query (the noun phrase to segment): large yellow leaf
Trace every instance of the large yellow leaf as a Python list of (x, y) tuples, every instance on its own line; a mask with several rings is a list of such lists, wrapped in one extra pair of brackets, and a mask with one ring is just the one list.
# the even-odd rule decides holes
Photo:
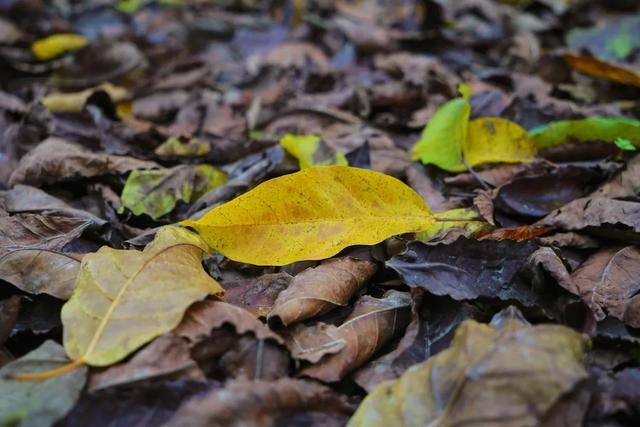
[(198, 236), (185, 229), (170, 226), (159, 229), (155, 239), (142, 252), (130, 250), (118, 250), (103, 246), (98, 252), (84, 256), (77, 280), (76, 289), (70, 300), (63, 307), (61, 316), (64, 328), (64, 347), (69, 357), (75, 360), (81, 360), (93, 366), (106, 366), (120, 360), (153, 338), (174, 328), (181, 320), (184, 312), (193, 302), (203, 299), (209, 294), (220, 294), (224, 292), (220, 285), (205, 272), (201, 265), (202, 254), (208, 249)]
[(44, 379), (64, 372), (80, 365), (105, 366), (115, 363), (154, 338), (173, 329), (181, 320), (186, 309), (193, 303), (204, 298), (209, 294), (224, 294), (222, 287), (204, 271), (201, 265), (202, 255), (208, 248), (199, 236), (183, 228), (168, 226), (160, 229), (155, 238), (142, 252), (133, 250), (120, 250), (104, 247), (95, 253), (86, 255), (82, 260), (73, 295), (63, 307), (61, 315), (64, 333), (64, 345), (67, 355), (75, 362), (57, 370), (21, 376), (19, 380)]
[(516, 123), (500, 118), (480, 118), (470, 122), (468, 127), (467, 138), (463, 144), (462, 150), (465, 159), (470, 166), (474, 166), (489, 163), (497, 163), (501, 162), (508, 163), (529, 162), (536, 156), (537, 147), (526, 131)]
[(430, 210), (419, 195), (397, 179), (374, 171), (344, 166), (329, 166), (318, 168), (308, 168), (296, 173), (269, 180), (237, 198), (212, 210), (198, 221), (187, 220), (182, 223), (197, 230), (209, 245), (233, 260), (259, 265), (283, 265), (302, 260), (314, 260), (328, 258), (347, 246), (359, 244), (369, 245), (377, 243), (392, 235), (419, 231), (427, 227), (434, 221)]
[(31, 49), (35, 57), (40, 60), (50, 60), (64, 53), (81, 49), (89, 44), (88, 39), (81, 35), (70, 33), (62, 33), (60, 34), (55, 34), (45, 38), (37, 40), (32, 44)]

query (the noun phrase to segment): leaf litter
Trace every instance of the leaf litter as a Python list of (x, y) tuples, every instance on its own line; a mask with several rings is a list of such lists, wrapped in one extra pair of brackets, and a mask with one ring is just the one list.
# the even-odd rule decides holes
[(548, 0), (264, 2), (132, 1), (40, 4), (11, 0), (0, 5), (0, 426), (211, 426), (330, 425), (634, 426), (640, 422), (639, 299), (640, 192), (637, 149), (640, 144), (640, 9), (634, 1), (602, 2)]

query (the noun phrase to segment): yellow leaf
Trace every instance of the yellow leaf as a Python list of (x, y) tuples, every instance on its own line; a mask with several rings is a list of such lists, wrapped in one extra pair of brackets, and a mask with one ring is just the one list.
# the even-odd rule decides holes
[(497, 324), (487, 325), (468, 320), (460, 325), (449, 348), (421, 363), (412, 366), (397, 380), (383, 382), (369, 393), (348, 423), (348, 427), (419, 426), (481, 426), (530, 427), (555, 424), (545, 422), (545, 416), (558, 400), (588, 376), (584, 368), (585, 337), (572, 329), (559, 325), (529, 325), (520, 320), (506, 319)]
[(601, 60), (587, 55), (568, 52), (563, 55), (564, 60), (568, 63), (570, 67), (579, 72), (589, 75), (593, 77), (611, 81), (627, 85), (640, 86), (640, 71), (632, 68)]
[(154, 338), (173, 329), (181, 320), (186, 309), (193, 303), (203, 299), (209, 294), (222, 295), (225, 290), (204, 271), (201, 264), (203, 253), (209, 249), (199, 236), (183, 228), (168, 226), (160, 229), (155, 238), (142, 252), (133, 250), (118, 250), (106, 247), (83, 258), (73, 295), (63, 307), (61, 315), (64, 334), (63, 338), (65, 351), (74, 362), (61, 368), (37, 374), (29, 374), (15, 377), (20, 380), (36, 380), (45, 379), (63, 373), (80, 365), (105, 366), (115, 363)]
[(463, 145), (463, 154), (466, 161), (471, 167), (488, 163), (510, 163), (529, 162), (536, 156), (537, 147), (526, 131), (516, 123), (500, 118), (480, 118), (470, 122), (468, 127), (467, 138)]
[(66, 33), (62, 33), (60, 34), (56, 34), (34, 42), (31, 47), (32, 53), (40, 60), (47, 60), (55, 58), (64, 53), (81, 49), (90, 43), (84, 36), (78, 34)]
[(436, 237), (441, 236), (446, 232), (454, 228), (463, 229), (471, 235), (475, 235), (481, 232), (492, 229), (492, 227), (484, 221), (475, 208), (459, 208), (433, 214), (435, 221), (430, 226), (416, 234), (416, 238), (424, 242), (428, 242)]
[(181, 224), (195, 228), (210, 246), (233, 260), (259, 265), (283, 265), (302, 260), (314, 260), (328, 258), (347, 246), (359, 244), (375, 244), (393, 235), (418, 231), (427, 227), (433, 222), (431, 211), (418, 194), (397, 179), (374, 171), (344, 166), (328, 166), (320, 168), (308, 168), (296, 173), (269, 180), (235, 199), (210, 211), (198, 221), (185, 220)]
[(343, 153), (334, 151), (321, 141), (320, 137), (313, 135), (296, 135), (286, 134), (280, 141), (281, 145), (287, 152), (298, 160), (300, 169), (303, 169), (314, 166), (340, 165), (347, 166), (348, 162)]
[(99, 90), (105, 91), (114, 103), (118, 103), (127, 99), (128, 93), (126, 89), (121, 87), (115, 86), (108, 82), (99, 86), (78, 92), (68, 93), (59, 93), (46, 96), (42, 99), (42, 103), (50, 111), (55, 113), (62, 112), (81, 112), (87, 100), (93, 93)]

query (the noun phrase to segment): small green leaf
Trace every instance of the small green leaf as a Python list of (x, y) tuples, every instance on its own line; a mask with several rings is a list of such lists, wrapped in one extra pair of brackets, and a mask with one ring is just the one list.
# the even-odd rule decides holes
[(618, 148), (622, 150), (629, 151), (635, 151), (636, 147), (627, 139), (618, 137), (614, 142)]
[(136, 215), (147, 214), (155, 220), (171, 212), (180, 200), (189, 203), (194, 201), (206, 192), (221, 186), (226, 182), (226, 174), (213, 166), (207, 165), (182, 165), (170, 169), (136, 170), (129, 175), (121, 196), (122, 204)]

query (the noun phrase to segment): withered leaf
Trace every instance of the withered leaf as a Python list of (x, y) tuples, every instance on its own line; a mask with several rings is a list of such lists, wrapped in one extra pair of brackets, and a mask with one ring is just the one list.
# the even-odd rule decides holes
[(284, 341), (280, 336), (274, 333), (253, 315), (244, 309), (220, 301), (206, 300), (191, 306), (182, 321), (173, 332), (189, 341), (191, 356), (207, 374), (216, 375), (223, 374), (227, 377), (257, 379), (274, 379), (287, 375), (290, 359), (284, 348)]
[(519, 427), (540, 425), (546, 414), (559, 399), (587, 377), (583, 364), (586, 339), (571, 329), (558, 325), (531, 326), (513, 318), (501, 321), (501, 327), (494, 327), (469, 320), (461, 324), (449, 349), (407, 370), (398, 381), (382, 383), (367, 396), (349, 423), (349, 427), (398, 425), (407, 426), (440, 425), (494, 425)]
[(12, 251), (20, 249), (40, 249), (58, 251), (81, 235), (90, 224), (87, 220), (59, 216), (32, 214), (19, 214), (11, 216), (0, 216), (0, 258)]
[(133, 356), (130, 360), (123, 363), (117, 364), (91, 375), (89, 383), (89, 390), (93, 391), (116, 386), (130, 385), (144, 381), (162, 379), (173, 379), (178, 378), (204, 381), (205, 377), (203, 373), (189, 354), (189, 347), (186, 341), (177, 335), (170, 333), (159, 337)]
[(334, 325), (319, 322), (309, 326), (302, 324), (297, 324), (290, 331), (286, 330), (281, 332), (284, 338), (293, 358), (300, 360), (304, 360), (312, 363), (316, 363), (324, 356), (328, 354), (334, 354), (342, 350), (347, 344), (341, 331)]
[(482, 320), (485, 316), (481, 310), (470, 303), (455, 301), (449, 297), (432, 295), (416, 289), (417, 296), (413, 295), (412, 319), (404, 335), (393, 351), (369, 362), (352, 374), (355, 382), (369, 392), (382, 382), (400, 377), (410, 366), (424, 361), (448, 347), (453, 337), (454, 332), (458, 325), (468, 319)]
[(82, 148), (82, 147), (59, 138), (52, 137), (45, 140), (21, 159), (18, 165), (10, 177), (9, 182), (11, 186), (18, 184), (38, 185), (55, 183), (69, 178), (92, 177), (103, 175), (124, 173), (134, 169), (155, 168), (160, 167), (155, 162), (144, 161), (129, 157), (109, 155), (101, 153), (95, 153)]
[(345, 399), (327, 387), (310, 381), (289, 379), (273, 381), (233, 381), (226, 384), (225, 388), (213, 391), (202, 397), (196, 397), (184, 404), (165, 427), (200, 427), (217, 426), (240, 427), (258, 427), (272, 425), (286, 425), (300, 415), (312, 416), (325, 414), (344, 423), (353, 410)]
[(280, 293), (267, 317), (270, 324), (276, 325), (281, 324), (286, 326), (325, 313), (338, 306), (345, 306), (354, 294), (372, 277), (376, 270), (376, 264), (370, 261), (360, 260), (345, 257), (324, 261), (317, 267), (308, 269), (295, 276), (287, 289)]
[(640, 231), (640, 203), (611, 199), (603, 197), (588, 197), (575, 200), (550, 214), (537, 223), (567, 231), (578, 231), (587, 229), (592, 233), (605, 235), (609, 238), (631, 239), (638, 239)]
[(245, 280), (231, 282), (226, 281), (221, 284), (225, 290), (225, 302), (241, 307), (257, 316), (266, 316), (271, 309), (280, 292), (287, 288), (293, 277), (285, 272), (271, 274), (266, 274), (258, 277)]
[(17, 320), (20, 309), (22, 297), (18, 295), (13, 295), (6, 299), (0, 300), (0, 346), (2, 346), (9, 336)]
[(43, 249), (17, 249), (0, 257), (0, 278), (29, 293), (34, 294), (46, 293), (55, 297), (65, 300), (69, 299), (75, 288), (75, 282), (83, 255), (81, 254), (65, 253)]
[(411, 242), (406, 252), (390, 259), (386, 265), (399, 273), (408, 286), (422, 288), (437, 295), (448, 295), (457, 300), (472, 299), (482, 296), (497, 297), (504, 300), (516, 299), (529, 304), (534, 297), (529, 288), (517, 280), (518, 273), (528, 258), (536, 249), (536, 245), (530, 241), (520, 242), (507, 240), (501, 241), (485, 240), (481, 241), (460, 238), (451, 244), (429, 246), (421, 242)]
[(607, 248), (596, 253), (584, 262), (571, 276), (572, 281), (585, 302), (594, 312), (598, 320), (604, 319), (606, 315), (615, 317), (634, 327), (640, 327), (640, 297), (636, 296), (640, 288), (638, 277), (640, 273), (640, 249), (635, 246), (628, 246), (623, 248)]
[(346, 374), (362, 365), (387, 343), (404, 331), (411, 318), (411, 298), (409, 294), (392, 290), (386, 293), (380, 300), (367, 295), (360, 298), (356, 303), (353, 311), (335, 332), (339, 333), (346, 344), (338, 353), (325, 356), (320, 362), (301, 370), (300, 375), (317, 379), (327, 382), (335, 382), (341, 380)]
[(636, 156), (628, 162), (625, 169), (616, 175), (592, 193), (592, 196), (615, 198), (631, 198), (636, 199), (640, 193), (640, 156)]

